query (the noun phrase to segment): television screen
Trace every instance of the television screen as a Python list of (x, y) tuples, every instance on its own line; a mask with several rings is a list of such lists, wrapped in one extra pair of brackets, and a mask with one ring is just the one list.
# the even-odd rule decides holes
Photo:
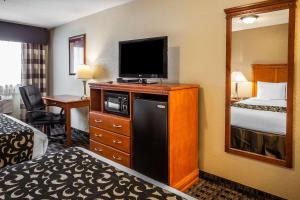
[(123, 41), (119, 43), (119, 77), (128, 77), (151, 78), (167, 78), (167, 60), (168, 60), (167, 56), (168, 40), (166, 36), (164, 37), (150, 38), (144, 39), (127, 41)]

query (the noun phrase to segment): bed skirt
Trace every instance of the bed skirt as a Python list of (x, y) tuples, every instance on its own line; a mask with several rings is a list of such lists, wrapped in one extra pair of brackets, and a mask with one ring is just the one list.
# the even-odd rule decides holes
[(285, 135), (281, 135), (277, 134), (267, 133), (251, 130), (233, 126), (231, 126), (231, 148), (233, 148), (258, 154), (267, 156), (279, 159), (285, 159), (286, 152), (285, 151), (285, 137), (286, 139)]

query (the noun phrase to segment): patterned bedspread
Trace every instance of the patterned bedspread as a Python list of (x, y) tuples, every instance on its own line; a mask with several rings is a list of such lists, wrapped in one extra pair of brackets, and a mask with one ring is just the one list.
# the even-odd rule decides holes
[(34, 132), (29, 128), (9, 118), (2, 114), (0, 114), (0, 168), (10, 165), (18, 163), (32, 159), (33, 150), (33, 146)]
[(110, 165), (76, 148), (70, 148), (54, 154), (50, 154), (22, 163), (12, 166), (4, 168), (0, 170), (0, 199), (108, 199), (167, 199), (171, 200), (176, 199), (182, 199), (181, 197), (171, 193), (159, 187), (149, 183), (125, 172), (121, 171)]
[(286, 113), (286, 107), (275, 106), (259, 105), (253, 105), (241, 103), (233, 103), (231, 106), (240, 108), (256, 110), (264, 111), (279, 112)]

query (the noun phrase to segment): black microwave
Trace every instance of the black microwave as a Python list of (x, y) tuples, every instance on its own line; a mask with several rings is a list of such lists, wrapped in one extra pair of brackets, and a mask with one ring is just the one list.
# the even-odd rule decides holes
[(126, 116), (130, 115), (129, 114), (129, 95), (128, 93), (114, 92), (104, 92), (104, 111), (109, 113), (121, 115)]

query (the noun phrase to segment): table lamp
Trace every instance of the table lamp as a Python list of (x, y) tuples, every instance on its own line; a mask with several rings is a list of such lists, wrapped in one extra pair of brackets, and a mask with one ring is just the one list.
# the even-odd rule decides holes
[(91, 67), (87, 65), (82, 65), (78, 66), (78, 67), (76, 71), (76, 77), (77, 79), (81, 79), (83, 81), (84, 91), (84, 95), (80, 98), (82, 99), (86, 99), (88, 98), (86, 92), (86, 84), (88, 80), (93, 78), (93, 71)]
[(242, 82), (247, 82), (247, 80), (243, 73), (239, 71), (234, 71), (233, 73), (232, 71), (231, 77), (231, 81), (235, 83), (235, 90), (236, 98), (240, 98), (238, 96), (238, 84)]

